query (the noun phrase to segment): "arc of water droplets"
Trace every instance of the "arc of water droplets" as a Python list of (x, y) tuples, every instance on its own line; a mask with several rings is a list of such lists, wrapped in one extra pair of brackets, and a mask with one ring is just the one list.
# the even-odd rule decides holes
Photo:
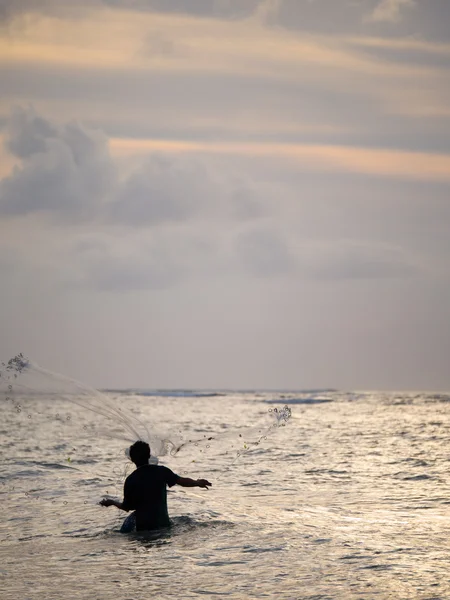
[(216, 480), (220, 480), (236, 463), (240, 458), (242, 456), (251, 450), (254, 449), (265, 440), (266, 440), (271, 431), (278, 429), (280, 427), (285, 427), (292, 415), (291, 409), (286, 405), (280, 409), (275, 408), (268, 411), (270, 413), (275, 417), (275, 422), (265, 430), (260, 430), (261, 435), (253, 442), (244, 441), (242, 449), (237, 451), (235, 458), (231, 463), (219, 476)]
[[(206, 442), (224, 439), (222, 434), (209, 436), (205, 439), (193, 440), (182, 443), (176, 443), (169, 439), (151, 435), (146, 425), (134, 416), (125, 414), (123, 410), (117, 407), (107, 395), (100, 392), (71, 379), (46, 370), (32, 363), (22, 353), (9, 360), (6, 364), (2, 363), (4, 371), (0, 371), (0, 380), (6, 375), (7, 387), (6, 401), (11, 400), (17, 411), (21, 413), (22, 407), (14, 398), (14, 388), (22, 389), (32, 393), (37, 393), (36, 389), (24, 382), (21, 376), (25, 373), (32, 371), (32, 375), (36, 374), (42, 377), (51, 384), (49, 388), (45, 390), (45, 394), (69, 398), (73, 403), (110, 419), (115, 423), (119, 422), (132, 438), (125, 438), (129, 443), (141, 439), (149, 442), (152, 448), (152, 453), (160, 456), (168, 454), (175, 456), (184, 447), (188, 445), (202, 445)], [(242, 448), (237, 451), (234, 459), (222, 473), (219, 478), (229, 471), (239, 458), (262, 443), (272, 431), (287, 424), (291, 416), (291, 409), (286, 405), (280, 409), (268, 409), (276, 421), (271, 426), (259, 428), (259, 434), (254, 441), (248, 441), (249, 432), (256, 428), (247, 429), (246, 435), (247, 441), (243, 440)], [(52, 389), (55, 383), (61, 387)], [(211, 446), (207, 442), (206, 449)], [(241, 433), (238, 438), (243, 438)]]
[[(69, 400), (74, 404), (107, 418), (115, 424), (119, 424), (126, 433), (126, 437), (121, 438), (132, 444), (135, 440), (142, 440), (149, 443), (155, 456), (162, 456), (176, 453), (178, 446), (177, 442), (149, 431), (148, 427), (140, 419), (115, 405), (114, 401), (108, 395), (67, 377), (46, 370), (31, 362), (23, 354), (19, 354), (6, 363), (2, 363), (6, 377), (0, 371), (0, 382), (2, 378), (7, 384), (6, 400), (11, 400), (17, 411), (21, 413), (22, 407), (14, 398), (15, 389), (24, 391), (31, 394), (44, 393), (48, 397), (55, 396)], [(26, 375), (37, 378), (35, 384), (26, 382)], [(70, 415), (65, 419), (70, 421)], [(36, 389), (40, 385), (42, 389)]]
[[(153, 450), (161, 455), (171, 452), (174, 445), (170, 441), (150, 434), (146, 425), (133, 415), (127, 413), (115, 405), (112, 399), (106, 395), (71, 379), (46, 370), (32, 363), (21, 352), (6, 363), (2, 362), (0, 369), (0, 396), (3, 395), (6, 402), (11, 402), (17, 413), (22, 413), (22, 406), (16, 396), (17, 392), (33, 395), (39, 394), (48, 398), (53, 397), (68, 399), (74, 404), (107, 418), (115, 424), (120, 424), (126, 433), (124, 437), (116, 434), (109, 436), (126, 440), (129, 444), (140, 438), (151, 443)], [(25, 492), (28, 497), (45, 500), (50, 500), (44, 496), (31, 492)], [(57, 412), (55, 416), (63, 422), (72, 420), (69, 414), (64, 418)], [(16, 493), (22, 493), (16, 486), (11, 486), (10, 491)], [(31, 419), (32, 415), (28, 413), (27, 418)], [(71, 462), (70, 454), (66, 461)], [(52, 499), (53, 504), (57, 501)], [(87, 429), (86, 425), (82, 428)]]

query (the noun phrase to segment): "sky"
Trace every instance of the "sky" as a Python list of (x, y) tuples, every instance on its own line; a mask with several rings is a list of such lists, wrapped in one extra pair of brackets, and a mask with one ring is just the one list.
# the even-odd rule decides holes
[(3, 361), (21, 351), (43, 367), (100, 387), (294, 389), (330, 387), (341, 389), (450, 390), (450, 1), (444, 0), (43, 0), (0, 0), (0, 354)]

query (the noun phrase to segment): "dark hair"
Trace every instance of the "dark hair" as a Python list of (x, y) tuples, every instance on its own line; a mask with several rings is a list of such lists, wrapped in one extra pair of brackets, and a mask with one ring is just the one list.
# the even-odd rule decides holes
[(146, 463), (150, 457), (151, 453), (150, 451), (150, 447), (148, 443), (143, 441), (137, 441), (129, 448), (129, 452), (130, 458), (135, 464), (139, 464)]

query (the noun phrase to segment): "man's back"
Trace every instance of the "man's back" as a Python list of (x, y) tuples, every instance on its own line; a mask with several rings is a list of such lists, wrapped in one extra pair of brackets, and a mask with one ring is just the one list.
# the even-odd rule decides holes
[(136, 510), (136, 530), (147, 530), (170, 526), (167, 505), (167, 486), (171, 487), (177, 483), (179, 477), (169, 469), (167, 467), (147, 464), (139, 467), (131, 474), (127, 478), (124, 485), (124, 495), (123, 508), (126, 510)]
[[(166, 467), (147, 464), (151, 456), (149, 443), (139, 440), (129, 447), (129, 456), (137, 468), (125, 481), (124, 490), (124, 498), (122, 502), (111, 498), (103, 498), (99, 504), (106, 507), (113, 505), (124, 511), (135, 510), (136, 522), (136, 529), (141, 531), (166, 527), (170, 525), (167, 507), (167, 493), (166, 486), (171, 487), (176, 484), (186, 487), (200, 487), (206, 489), (212, 485), (205, 479), (194, 480), (188, 477), (180, 477)], [(133, 528), (131, 515), (124, 521), (121, 532), (129, 532)]]

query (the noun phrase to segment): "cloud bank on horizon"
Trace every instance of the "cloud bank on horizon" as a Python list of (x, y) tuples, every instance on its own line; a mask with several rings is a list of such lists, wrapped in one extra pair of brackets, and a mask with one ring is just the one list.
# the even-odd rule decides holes
[(192, 0), (77, 0), (69, 4), (51, 0), (0, 0), (0, 67), (3, 92), (0, 101), (0, 273), (3, 295), (0, 313), (3, 358), (23, 351), (45, 366), (100, 386), (303, 388), (309, 387), (450, 389), (447, 361), (450, 349), (450, 33), (444, 25), (450, 18), (450, 4), (445, 0)]

